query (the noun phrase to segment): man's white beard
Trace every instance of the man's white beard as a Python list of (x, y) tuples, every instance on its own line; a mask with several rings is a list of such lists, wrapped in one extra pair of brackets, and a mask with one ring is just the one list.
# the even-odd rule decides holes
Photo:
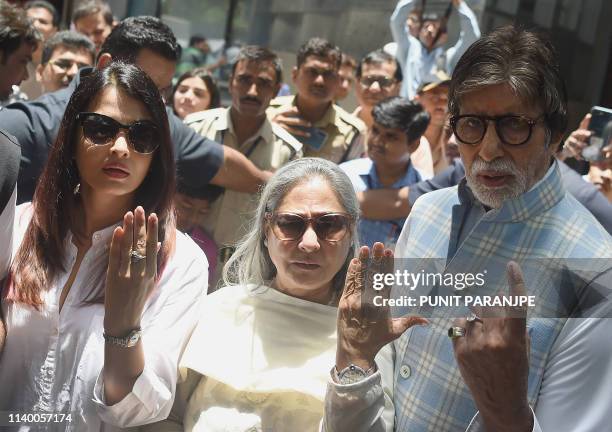
[[(528, 173), (531, 169), (533, 164), (537, 160), (532, 160), (526, 170), (522, 170), (516, 166), (514, 162), (509, 159), (495, 159), (490, 162), (486, 162), (478, 157), (473, 162), (469, 170), (466, 171), (466, 179), (467, 183), (477, 200), (486, 206), (492, 208), (500, 208), (505, 200), (516, 198), (527, 191), (529, 186), (529, 182)], [(509, 182), (499, 187), (489, 187), (479, 182), (477, 176), (481, 171), (494, 171), (498, 173), (512, 176)]]

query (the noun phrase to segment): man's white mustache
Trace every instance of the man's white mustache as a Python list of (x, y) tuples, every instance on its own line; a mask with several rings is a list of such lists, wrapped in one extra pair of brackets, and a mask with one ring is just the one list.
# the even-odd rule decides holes
[(516, 166), (512, 162), (507, 159), (496, 159), (490, 162), (486, 162), (480, 158), (476, 158), (472, 164), (471, 169), (472, 175), (477, 175), (484, 171), (494, 171), (502, 175), (516, 175), (517, 171)]

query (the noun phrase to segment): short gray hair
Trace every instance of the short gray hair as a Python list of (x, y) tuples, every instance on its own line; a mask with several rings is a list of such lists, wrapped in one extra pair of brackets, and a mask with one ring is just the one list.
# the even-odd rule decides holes
[(249, 231), (238, 244), (236, 250), (223, 269), (223, 280), (225, 285), (237, 284), (241, 285), (254, 284), (258, 286), (268, 283), (276, 274), (276, 269), (270, 258), (265, 242), (265, 227), (266, 213), (273, 213), (279, 206), (288, 192), (298, 185), (317, 177), (325, 179), (335, 193), (345, 212), (353, 218), (351, 233), (352, 243), (343, 266), (333, 278), (333, 287), (337, 294), (341, 293), (348, 267), (358, 248), (358, 240), (357, 227), (359, 212), (359, 206), (354, 189), (348, 177), (335, 163), (319, 158), (302, 158), (289, 163), (278, 170), (269, 180), (261, 193), (259, 203)]
[(567, 97), (565, 85), (561, 75), (555, 51), (552, 43), (540, 34), (524, 30), (516, 26), (510, 25), (497, 29), (474, 42), (462, 56), (454, 70), (449, 91), (449, 111), (451, 115), (459, 115), (461, 97), (469, 92), (485, 86), (507, 83), (523, 102), (543, 108), (546, 124), (552, 135), (561, 135), (567, 127)]

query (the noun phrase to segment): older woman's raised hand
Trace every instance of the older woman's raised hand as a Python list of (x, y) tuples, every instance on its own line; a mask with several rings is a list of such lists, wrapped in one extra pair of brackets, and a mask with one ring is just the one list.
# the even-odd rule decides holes
[(374, 296), (381, 296), (381, 299), (389, 299), (391, 287), (386, 285), (380, 290), (375, 290), (372, 285), (374, 275), (378, 273), (393, 273), (393, 252), (389, 249), (385, 249), (382, 243), (374, 243), (372, 250), (372, 257), (370, 257), (370, 250), (366, 245), (360, 249), (359, 257), (353, 259), (349, 267), (343, 293), (339, 301), (338, 322), (338, 343), (336, 361), (336, 366), (339, 371), (351, 364), (358, 366), (366, 370), (374, 366), (374, 358), (382, 347), (396, 339), (406, 330), (415, 325), (425, 325), (428, 321), (422, 318), (411, 316), (392, 318), (388, 304), (384, 301), (382, 306), (374, 306)]
[(146, 218), (143, 208), (139, 206), (132, 212), (127, 212), (124, 217), (122, 227), (117, 227), (113, 233), (109, 254), (109, 262), (106, 279), (104, 329), (107, 334), (119, 337), (123, 336), (133, 329), (140, 327), (140, 322), (145, 303), (154, 287), (157, 269), (158, 237), (158, 217), (153, 213)]

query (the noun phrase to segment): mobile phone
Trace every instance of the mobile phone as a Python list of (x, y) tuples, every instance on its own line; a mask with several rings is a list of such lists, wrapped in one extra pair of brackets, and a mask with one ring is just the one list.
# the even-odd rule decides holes
[(599, 161), (603, 160), (603, 154), (602, 149), (609, 144), (612, 138), (612, 109), (596, 106), (591, 108), (591, 119), (589, 125), (589, 130), (593, 132), (589, 138), (589, 145), (582, 150), (582, 157), (588, 161)]
[(296, 140), (297, 139), (303, 144), (314, 150), (319, 151), (324, 145), (327, 139), (328, 135), (325, 131), (315, 127), (295, 126), (294, 127), (303, 131), (309, 133), (309, 136), (295, 136)]

